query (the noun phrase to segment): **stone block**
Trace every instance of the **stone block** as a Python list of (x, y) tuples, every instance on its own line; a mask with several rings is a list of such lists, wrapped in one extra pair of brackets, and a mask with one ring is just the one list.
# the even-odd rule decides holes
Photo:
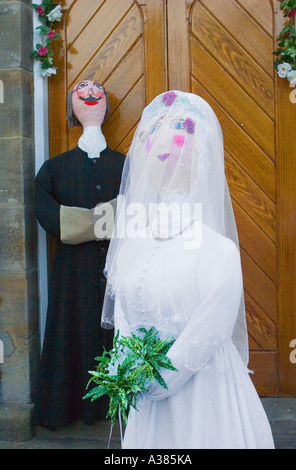
[(33, 139), (23, 138), (21, 137), (17, 138), (4, 138), (0, 139), (0, 204), (10, 204), (33, 203), (33, 191), (35, 172), (34, 149)]
[[(39, 363), (40, 351), (39, 347), (40, 343), (38, 333), (28, 339), (22, 338), (8, 338), (14, 344), (10, 345), (11, 355), (5, 357), (5, 341), (4, 344), (4, 362), (0, 365), (1, 387), (1, 402), (8, 403), (29, 404), (33, 402), (33, 398), (36, 381), (36, 375)], [(8, 332), (5, 333), (9, 336)]]
[[(29, 6), (33, 5), (32, 4), (32, 0), (19, 0), (19, 2)], [(17, 3), (17, 1), (15, 0), (0, 0), (0, 4), (3, 3), (9, 3), (9, 1), (12, 3)], [(33, 3), (39, 3), (39, 1), (35, 0), (37, 1)], [(41, 4), (41, 1), (40, 2)]]
[(29, 5), (19, 1), (8, 1), (0, 3), (0, 60), (1, 68), (5, 69), (12, 68), (24, 68), (32, 72), (33, 66), (32, 59), (30, 58), (30, 54), (33, 48), (33, 37), (32, 16), (33, 12)]
[[(13, 348), (10, 339), (13, 341), (13, 338), (27, 338), (38, 332), (39, 328), (38, 297), (38, 287), (37, 268), (23, 273), (7, 274), (0, 274), (0, 338), (4, 344), (4, 357), (9, 357), (10, 353)], [(5, 343), (7, 340), (7, 346)]]
[(0, 405), (0, 441), (29, 441), (33, 437), (34, 433), (34, 428), (32, 424), (32, 405), (26, 405), (7, 403), (8, 404), (2, 403)]
[(37, 266), (37, 227), (33, 205), (0, 205), (0, 217), (1, 221), (0, 230), (0, 271), (4, 272), (24, 272)]
[(30, 72), (22, 69), (12, 70), (0, 70), (0, 79), (3, 84), (3, 93), (4, 97), (3, 103), (0, 103), (0, 137), (26, 137), (33, 138), (34, 128), (34, 120), (33, 105), (34, 101), (33, 76)]

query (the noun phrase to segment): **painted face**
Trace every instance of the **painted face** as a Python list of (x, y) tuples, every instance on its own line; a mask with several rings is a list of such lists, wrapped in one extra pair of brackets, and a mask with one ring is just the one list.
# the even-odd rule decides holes
[(161, 187), (164, 181), (169, 186), (178, 186), (188, 187), (190, 175), (193, 140), (195, 129), (195, 124), (190, 118), (182, 119), (174, 119), (165, 115), (152, 125), (145, 144), (146, 148), (147, 166), (149, 174), (156, 185)]
[(104, 88), (96, 82), (88, 80), (83, 80), (77, 84), (74, 88), (72, 95), (73, 112), (77, 118), (84, 127), (97, 126), (102, 126), (106, 112), (106, 97)]

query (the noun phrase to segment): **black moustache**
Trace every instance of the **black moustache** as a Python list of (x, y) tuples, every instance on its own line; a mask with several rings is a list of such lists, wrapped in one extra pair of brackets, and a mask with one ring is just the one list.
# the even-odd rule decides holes
[(79, 97), (80, 100), (85, 101), (97, 101), (101, 100), (101, 97), (96, 98), (96, 97), (91, 96), (87, 98)]

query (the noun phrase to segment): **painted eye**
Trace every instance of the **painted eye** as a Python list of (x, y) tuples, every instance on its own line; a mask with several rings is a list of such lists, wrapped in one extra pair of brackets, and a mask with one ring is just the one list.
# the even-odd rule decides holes
[(93, 87), (98, 89), (99, 90), (104, 91), (104, 87), (97, 83), (94, 83)]
[(174, 120), (170, 122), (170, 127), (172, 127), (172, 128), (177, 130), (184, 129), (184, 120), (180, 119), (176, 119), (178, 120)]
[(159, 121), (155, 124), (154, 124), (150, 131), (150, 135), (151, 135), (157, 131), (158, 131), (161, 126), (161, 122)]
[(88, 83), (82, 82), (80, 83), (79, 83), (77, 87), (78, 89), (82, 89), (88, 87)]

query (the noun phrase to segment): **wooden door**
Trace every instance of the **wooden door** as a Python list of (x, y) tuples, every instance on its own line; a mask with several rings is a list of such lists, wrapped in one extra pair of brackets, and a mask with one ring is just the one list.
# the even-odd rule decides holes
[(56, 45), (55, 56), (58, 56), (59, 75), (50, 79), (50, 152), (53, 156), (76, 145), (81, 129), (75, 128), (68, 131), (66, 123), (66, 94), (78, 80), (86, 78), (95, 79), (108, 89), (112, 113), (103, 130), (110, 147), (126, 153), (143, 109), (157, 94), (169, 89), (180, 89), (193, 92), (205, 98), (216, 112), (223, 130), (225, 142), (225, 166), (237, 222), (241, 246), (250, 349), (250, 368), (256, 372), (252, 378), (260, 395), (294, 394), (296, 390), (295, 366), (289, 361), (290, 341), (296, 337), (295, 306), (296, 257), (295, 252), (295, 214), (296, 190), (294, 181), (296, 145), (295, 138), (296, 106), (289, 101), (289, 86), (277, 77), (274, 69), (272, 52), (275, 48), (275, 38), (284, 23), (278, 0), (124, 0), (63, 0), (64, 15), (61, 30), (63, 44)]
[(231, 194), (239, 233), (244, 277), (245, 297), (249, 336), (250, 356), (250, 368), (255, 370), (254, 382), (261, 388), (262, 393), (273, 394), (277, 393), (277, 353), (278, 349), (277, 332), (277, 241), (276, 218), (275, 137), (275, 101), (273, 55), (273, 13), (269, 0), (238, 2), (234, 0), (223, 0), (223, 8), (218, 8), (217, 0), (195, 1), (190, 15), (191, 85), (192, 91), (204, 97), (215, 110), (223, 128), (225, 141), (225, 168)]

